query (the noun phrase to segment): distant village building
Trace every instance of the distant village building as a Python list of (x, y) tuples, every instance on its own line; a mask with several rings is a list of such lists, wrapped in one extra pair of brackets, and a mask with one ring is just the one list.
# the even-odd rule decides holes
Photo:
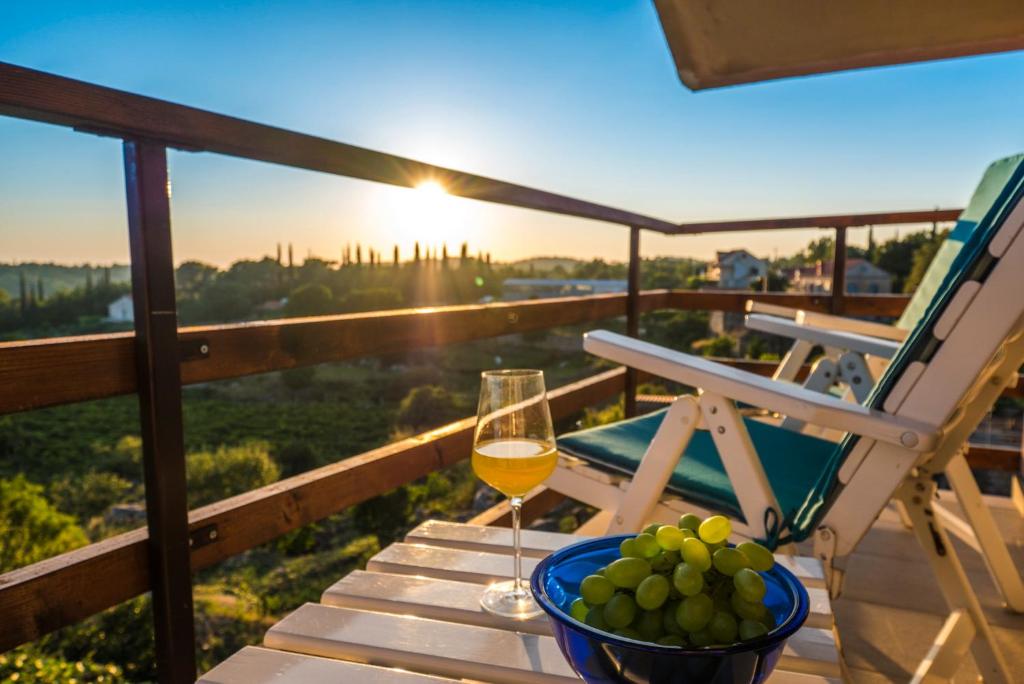
[[(744, 249), (716, 252), (716, 259), (708, 267), (706, 278), (710, 286), (728, 290), (750, 290), (752, 285), (767, 277), (768, 269), (767, 261), (756, 257)], [(709, 318), (709, 328), (715, 335), (723, 335), (735, 330), (743, 328), (743, 314), (738, 312), (711, 311)]]
[(536, 299), (616, 293), (627, 292), (627, 280), (544, 279), (536, 278), (509, 278), (503, 282), (503, 300)]
[(134, 319), (133, 312), (133, 302), (130, 294), (124, 294), (116, 300), (108, 305), (108, 313), (107, 320), (111, 322), (123, 323), (124, 322), (132, 323)]
[(752, 283), (766, 277), (768, 270), (767, 262), (754, 256), (745, 249), (727, 251), (720, 251), (716, 253), (716, 260), (709, 265), (707, 273), (707, 280), (715, 284), (719, 289), (740, 290), (749, 289)]
[[(846, 293), (875, 294), (892, 293), (893, 276), (886, 271), (863, 259), (848, 259), (846, 266)], [(819, 260), (815, 265), (793, 269), (787, 273), (791, 290), (810, 293), (831, 293), (832, 283), (834, 264), (832, 260), (823, 261)]]

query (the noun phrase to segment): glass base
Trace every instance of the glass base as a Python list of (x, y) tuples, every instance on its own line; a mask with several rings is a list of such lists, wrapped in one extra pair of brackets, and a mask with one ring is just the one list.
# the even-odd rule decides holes
[(524, 582), (521, 589), (517, 593), (513, 579), (490, 585), (485, 591), (481, 599), (481, 606), (490, 613), (507, 618), (519, 620), (529, 619), (540, 615), (544, 612), (534, 600), (528, 588), (528, 584)]

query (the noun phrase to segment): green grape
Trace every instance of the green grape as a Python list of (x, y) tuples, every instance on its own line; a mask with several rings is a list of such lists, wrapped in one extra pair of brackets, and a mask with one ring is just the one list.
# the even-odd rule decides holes
[(606, 573), (606, 578), (618, 588), (634, 589), (647, 577), (651, 574), (651, 565), (645, 560), (640, 558), (624, 557), (614, 561), (607, 566)]
[(681, 530), (677, 527), (669, 525), (664, 525), (659, 527), (655, 535), (656, 540), (660, 547), (665, 550), (676, 550), (680, 549), (685, 538)]
[(684, 596), (693, 596), (701, 592), (704, 586), (704, 580), (703, 575), (697, 567), (684, 562), (676, 565), (673, 575), (673, 586)]
[(681, 635), (670, 634), (661, 637), (656, 640), (656, 643), (660, 645), (667, 646), (684, 647), (686, 644)]
[(724, 575), (729, 576), (733, 576), (740, 570), (749, 567), (749, 562), (746, 556), (741, 552), (734, 548), (725, 547), (715, 551), (712, 558), (715, 569)]
[(664, 632), (668, 634), (678, 635), (682, 635), (683, 631), (679, 626), (676, 620), (676, 614), (680, 601), (668, 601), (665, 605), (662, 611), (662, 627)]
[(635, 548), (642, 558), (650, 559), (659, 553), (661, 549), (653, 535), (645, 533), (642, 533), (634, 539)]
[(613, 634), (620, 637), (640, 641), (644, 640), (641, 634), (636, 630), (630, 627), (626, 627), (614, 630)]
[(669, 559), (672, 563), (672, 568), (682, 560), (680, 551), (676, 550), (666, 550), (662, 552), (665, 558)]
[(590, 609), (585, 618), (584, 622), (589, 626), (595, 629), (603, 631), (609, 631), (609, 626), (603, 615), (603, 606), (597, 606)]
[(660, 552), (649, 561), (653, 572), (658, 573), (666, 574), (672, 570), (677, 562), (668, 556), (665, 551)]
[(762, 603), (748, 601), (742, 597), (740, 593), (734, 592), (730, 599), (730, 604), (735, 613), (741, 618), (745, 620), (760, 620), (767, 611)]
[(733, 644), (736, 640), (738, 626), (735, 618), (731, 613), (720, 610), (715, 612), (710, 621), (708, 628), (716, 643), (725, 644)]
[(684, 540), (681, 550), (682, 559), (687, 563), (695, 567), (701, 572), (706, 572), (711, 568), (712, 564), (711, 556), (706, 545), (700, 539), (694, 538), (689, 538)]
[(768, 633), (767, 627), (760, 622), (748, 619), (744, 619), (739, 624), (738, 631), (739, 637), (742, 641), (746, 641), (752, 639), (762, 636)]
[(643, 579), (636, 589), (635, 598), (636, 604), (645, 610), (654, 610), (661, 607), (664, 604), (668, 597), (670, 587), (669, 582), (663, 575), (657, 574), (653, 574)]
[(688, 633), (689, 640), (696, 646), (709, 646), (715, 643), (714, 639), (709, 630), (704, 629)]
[(766, 586), (762, 577), (754, 571), (748, 568), (743, 568), (736, 573), (733, 578), (733, 582), (737, 592), (743, 599), (752, 602), (761, 602), (766, 594)]
[(712, 616), (714, 611), (712, 599), (707, 594), (699, 594), (687, 598), (680, 603), (676, 615), (676, 621), (682, 629), (690, 633), (699, 631), (706, 627)]
[(697, 532), (693, 531), (688, 528), (681, 528), (680, 531), (685, 539), (688, 538), (697, 538)]
[(625, 558), (630, 557), (634, 557), (638, 558), (642, 557), (636, 546), (635, 538), (625, 538), (620, 544), (619, 549), (621, 557)]
[(596, 575), (602, 576), (602, 578), (605, 574), (606, 567), (602, 567), (593, 571), (591, 574)]
[(726, 516), (716, 515), (708, 518), (701, 522), (697, 531), (701, 540), (709, 544), (717, 544), (726, 541), (732, 532), (731, 524)]
[(581, 622), (585, 621), (590, 608), (582, 598), (575, 599), (570, 606), (570, 613), (571, 617)]
[(589, 575), (582, 580), (580, 587), (580, 595), (586, 603), (592, 606), (605, 604), (611, 599), (615, 592), (615, 586), (608, 578), (598, 575)]
[(735, 547), (747, 557), (750, 563), (749, 567), (756, 571), (760, 572), (769, 571), (774, 565), (774, 557), (771, 551), (765, 547), (755, 542), (744, 542)]
[(605, 604), (603, 608), (604, 619), (610, 627), (617, 629), (625, 628), (632, 623), (636, 615), (637, 607), (632, 597), (624, 593), (617, 593), (612, 599)]
[(650, 535), (654, 536), (659, 528), (661, 527), (661, 523), (651, 523), (642, 530), (642, 533), (650, 534)]
[(663, 623), (663, 612), (660, 610), (643, 610), (633, 622), (632, 627), (637, 630), (644, 640), (650, 641), (654, 641), (660, 637), (664, 632)]
[(688, 529), (695, 533), (697, 532), (702, 521), (700, 517), (691, 513), (687, 513), (680, 517), (677, 526), (681, 529)]

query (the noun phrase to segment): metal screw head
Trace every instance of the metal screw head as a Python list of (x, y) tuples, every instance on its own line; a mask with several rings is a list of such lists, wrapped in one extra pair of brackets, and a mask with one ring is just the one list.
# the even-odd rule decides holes
[(903, 446), (910, 448), (916, 447), (919, 441), (917, 434), (908, 431), (903, 433), (900, 437), (900, 441)]
[(205, 355), (209, 353), (209, 346), (206, 344), (204, 344), (200, 346), (200, 352)]
[(211, 531), (210, 529), (209, 535), (208, 535), (211, 540), (217, 538), (218, 534), (216, 529), (212, 529)]
[(925, 491), (925, 484), (919, 482), (915, 484), (915, 488), (916, 490), (921, 492)]
[(825, 529), (820, 532), (821, 539), (828, 541), (831, 537), (831, 534), (829, 530)]
[(718, 434), (724, 434), (725, 432), (725, 427), (723, 426), (718, 426), (716, 431), (717, 431)]
[(855, 384), (859, 384), (863, 381), (862, 380), (861, 376), (857, 375), (852, 378), (852, 383)]
[(717, 406), (713, 406), (710, 408), (710, 412), (712, 415), (717, 414), (718, 410)]

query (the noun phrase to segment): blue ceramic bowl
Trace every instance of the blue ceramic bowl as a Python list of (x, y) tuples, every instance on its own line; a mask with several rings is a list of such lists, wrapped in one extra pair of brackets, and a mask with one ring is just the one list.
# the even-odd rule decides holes
[(685, 684), (697, 682), (748, 684), (764, 681), (777, 663), (788, 637), (801, 627), (808, 615), (809, 601), (806, 591), (793, 574), (778, 565), (762, 574), (767, 585), (766, 604), (775, 617), (777, 627), (762, 637), (727, 647), (682, 648), (658, 645), (615, 636), (595, 629), (570, 617), (569, 606), (579, 595), (579, 584), (584, 577), (619, 557), (619, 543), (630, 534), (588, 540), (559, 550), (541, 561), (531, 576), (531, 589), (537, 601), (549, 617), (555, 637), (563, 653), (576, 672), (589, 684), (625, 683)]

